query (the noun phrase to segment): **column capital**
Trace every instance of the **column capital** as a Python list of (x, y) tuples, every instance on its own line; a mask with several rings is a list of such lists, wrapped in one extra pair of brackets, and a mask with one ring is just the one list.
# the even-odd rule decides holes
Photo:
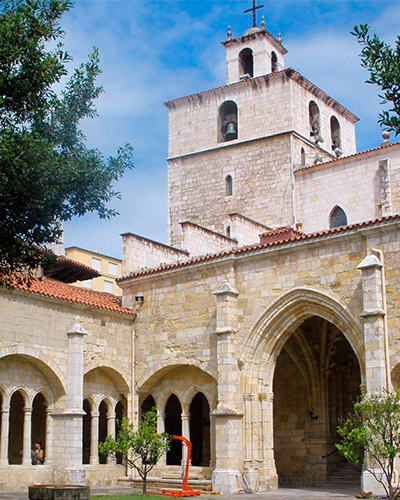
[(23, 412), (26, 414), (32, 413), (33, 409), (32, 407), (23, 407)]
[(166, 415), (165, 413), (157, 412), (157, 418), (160, 419), (165, 419)]
[(182, 420), (190, 420), (191, 415), (189, 414), (191, 413), (182, 413), (181, 416)]
[(8, 413), (10, 412), (10, 408), (9, 406), (7, 407), (3, 407), (0, 411), (2, 413)]
[(67, 332), (67, 335), (70, 336), (76, 335), (77, 336), (83, 336), (88, 334), (82, 326), (78, 323), (73, 323), (69, 328)]
[(253, 393), (243, 393), (243, 400), (246, 401), (254, 401), (255, 399), (255, 394)]
[(90, 412), (92, 413), (90, 414), (92, 418), (98, 418), (100, 416), (100, 412), (96, 411), (92, 411), (94, 412)]
[(107, 420), (110, 419), (114, 419), (116, 418), (116, 414), (115, 412), (114, 412), (107, 413), (107, 417), (106, 415)]

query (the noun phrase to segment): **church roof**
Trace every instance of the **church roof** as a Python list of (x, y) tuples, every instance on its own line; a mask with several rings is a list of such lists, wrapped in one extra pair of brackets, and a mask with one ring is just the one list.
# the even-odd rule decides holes
[(8, 285), (8, 289), (15, 290), (59, 300), (66, 302), (80, 304), (86, 306), (109, 311), (116, 313), (132, 316), (137, 316), (134, 312), (126, 308), (122, 307), (120, 298), (112, 294), (94, 291), (88, 289), (82, 288), (48, 278), (33, 278), (29, 284), (24, 280), (19, 280), (16, 278), (12, 283)]
[(378, 226), (383, 223), (400, 220), (400, 214), (383, 217), (367, 221), (313, 233), (300, 233), (294, 236), (290, 237), (285, 236), (285, 231), (282, 232), (283, 238), (266, 243), (255, 244), (229, 250), (222, 251), (218, 253), (205, 255), (192, 258), (185, 261), (174, 262), (150, 269), (134, 272), (117, 280), (118, 283), (123, 283), (133, 279), (154, 274), (157, 274), (181, 268), (185, 268), (202, 262), (214, 260), (225, 257), (238, 255), (244, 253), (249, 253), (271, 247), (276, 247), (286, 244), (300, 243), (306, 241), (332, 236), (339, 233), (351, 233), (365, 227)]
[(168, 108), (172, 108), (177, 104), (189, 100), (198, 100), (209, 94), (215, 94), (227, 89), (236, 87), (253, 85), (256, 82), (262, 82), (274, 78), (281, 79), (284, 77), (291, 79), (316, 96), (324, 101), (337, 111), (354, 123), (360, 119), (337, 101), (298, 72), (292, 68), (287, 68), (280, 71), (256, 77), (250, 78), (219, 87), (186, 96), (180, 97), (164, 102), (164, 105)]
[(396, 146), (400, 146), (400, 142), (392, 144), (385, 144), (378, 147), (349, 155), (337, 158), (320, 163), (302, 166), (295, 169), (296, 173), (300, 171), (308, 170), (309, 169), (323, 166), (328, 165), (339, 162), (348, 160), (349, 158), (358, 157), (374, 152), (379, 151), (383, 149), (390, 148)]
[(242, 36), (221, 42), (221, 45), (226, 46), (224, 47), (237, 43), (242, 43), (249, 39), (249, 38), (253, 38), (263, 36), (267, 38), (285, 55), (288, 51), (279, 40), (274, 37), (267, 29), (263, 28), (256, 27), (252, 27)]

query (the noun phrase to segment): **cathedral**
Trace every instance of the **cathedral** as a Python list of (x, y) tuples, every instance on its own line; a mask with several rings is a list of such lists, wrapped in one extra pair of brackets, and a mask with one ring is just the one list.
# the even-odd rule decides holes
[[(168, 189), (168, 245), (126, 231), (122, 236), (122, 297), (75, 287), (74, 282), (96, 276), (96, 271), (61, 255), (54, 270), (41, 270), (30, 288), (20, 284), (1, 290), (0, 381), (0, 487), (17, 488), (34, 483), (106, 485), (139, 480), (128, 475), (120, 458), (100, 456), (97, 445), (109, 434), (115, 435), (123, 415), (137, 423), (142, 411), (157, 406), (159, 431), (188, 437), (192, 443), (191, 474), (195, 481), (211, 482), (213, 490), (232, 494), (244, 482), (255, 491), (269, 491), (281, 486), (326, 485), (349, 475), (344, 459), (335, 450), (337, 428), (362, 394), (400, 387), (400, 143), (393, 144), (387, 132), (376, 149), (356, 152), (355, 115), (295, 70), (285, 67), (286, 47), (266, 29), (264, 19), (236, 39), (230, 28), (222, 44), (226, 51), (227, 85), (165, 102), (169, 114)], [(187, 455), (175, 442), (152, 473), (160, 482), (179, 477)], [(382, 492), (370, 474), (353, 472), (363, 491)], [(44, 465), (31, 465), (30, 451), (36, 441), (43, 443)]]

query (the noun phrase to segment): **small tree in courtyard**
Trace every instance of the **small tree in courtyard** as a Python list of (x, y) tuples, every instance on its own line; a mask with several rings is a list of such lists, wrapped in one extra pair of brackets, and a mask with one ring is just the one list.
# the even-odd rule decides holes
[(157, 434), (157, 415), (154, 409), (145, 413), (144, 417), (139, 423), (138, 429), (135, 431), (134, 426), (127, 417), (122, 420), (120, 429), (118, 435), (115, 440), (112, 436), (107, 436), (105, 441), (99, 445), (99, 449), (102, 454), (107, 455), (110, 453), (114, 455), (117, 453), (122, 454), (128, 467), (132, 469), (136, 469), (143, 482), (142, 494), (147, 495), (147, 476), (157, 463), (164, 453), (168, 452), (169, 446), (169, 435), (165, 433)]
[(353, 413), (342, 426), (338, 427), (338, 432), (341, 437), (341, 443), (336, 446), (339, 452), (349, 461), (359, 466), (364, 470), (369, 472), (383, 487), (389, 500), (394, 500), (397, 496), (398, 485), (393, 484), (395, 459), (400, 452), (400, 388), (394, 393), (387, 391), (366, 396), (360, 402), (355, 404)]

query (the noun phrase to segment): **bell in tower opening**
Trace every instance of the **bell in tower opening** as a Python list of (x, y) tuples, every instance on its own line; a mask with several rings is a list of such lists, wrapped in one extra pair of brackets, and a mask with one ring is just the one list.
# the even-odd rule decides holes
[(238, 138), (238, 124), (237, 115), (238, 111), (236, 103), (232, 101), (225, 101), (220, 107), (218, 118), (218, 142), (225, 142), (233, 140)]

